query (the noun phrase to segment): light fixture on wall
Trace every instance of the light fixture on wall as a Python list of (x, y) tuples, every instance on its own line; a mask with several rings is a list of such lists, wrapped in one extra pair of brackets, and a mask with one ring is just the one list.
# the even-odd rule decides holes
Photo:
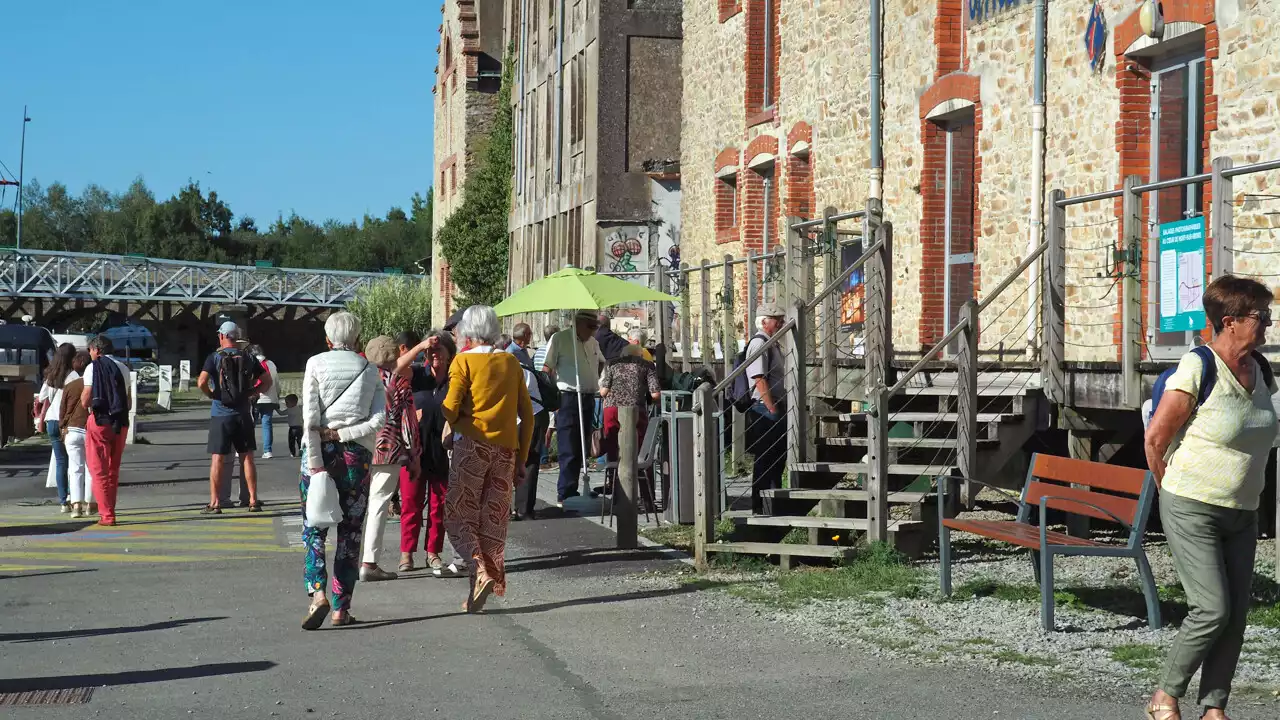
[(1148, 37), (1159, 40), (1163, 37), (1165, 24), (1163, 6), (1161, 0), (1146, 0), (1139, 11), (1139, 20), (1142, 31)]

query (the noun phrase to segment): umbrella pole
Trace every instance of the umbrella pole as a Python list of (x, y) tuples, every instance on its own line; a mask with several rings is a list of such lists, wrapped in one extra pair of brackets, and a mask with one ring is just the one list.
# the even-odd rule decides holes
[[(579, 423), (582, 452), (581, 480), (584, 490), (584, 495), (589, 495), (591, 491), (588, 470), (588, 450), (585, 429), (585, 420), (582, 400), (584, 395), (581, 384), (577, 348), (575, 347), (574, 353), (575, 375), (575, 386), (578, 390), (577, 411), (579, 415)], [(581, 343), (575, 332), (574, 339), (575, 343)], [(585, 346), (582, 352), (585, 356)]]

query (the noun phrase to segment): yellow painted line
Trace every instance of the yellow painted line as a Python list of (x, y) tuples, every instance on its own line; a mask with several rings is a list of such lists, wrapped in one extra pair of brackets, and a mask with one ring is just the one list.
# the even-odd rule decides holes
[[(119, 549), (122, 553), (125, 548), (155, 550), (173, 546), (173, 543), (157, 541), (148, 541), (144, 538), (113, 538), (96, 541), (37, 541), (30, 543), (30, 547), (48, 550), (63, 548), (86, 548), (104, 550)], [(257, 552), (291, 552), (290, 548), (263, 545), (259, 543), (241, 542), (243, 543), (200, 543), (193, 547), (183, 547), (185, 551), (224, 550), (249, 550)]]
[(65, 565), (12, 565), (0, 564), (0, 572), (15, 572), (36, 571), (74, 569), (75, 566)]
[(0, 551), (0, 560), (56, 560), (86, 563), (98, 562), (105, 563), (142, 563), (205, 562), (211, 560), (238, 560), (263, 559), (256, 556), (221, 557), (213, 556), (151, 555), (132, 553), (82, 553), (72, 554), (37, 551)]

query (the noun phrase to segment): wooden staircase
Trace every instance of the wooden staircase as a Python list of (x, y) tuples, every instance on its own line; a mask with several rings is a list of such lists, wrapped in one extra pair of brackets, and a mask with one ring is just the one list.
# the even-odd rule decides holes
[[(763, 492), (763, 513), (740, 512), (725, 514), (738, 525), (737, 535), (748, 537), (748, 542), (707, 544), (707, 552), (778, 555), (786, 568), (798, 557), (839, 558), (848, 556), (856, 540), (867, 531), (867, 416), (851, 402), (818, 398), (810, 400), (815, 461), (788, 465), (788, 488)], [(937, 496), (933, 479), (940, 475), (958, 475), (957, 454), (958, 392), (955, 373), (934, 374), (929, 382), (903, 388), (890, 405), (888, 540), (904, 554), (915, 558), (932, 546), (937, 537)], [(1038, 374), (1009, 372), (978, 375), (978, 465), (985, 480), (996, 477), (1014, 458), (1023, 464), (1022, 448), (1034, 433), (1048, 425), (1048, 403), (1037, 387)], [(971, 508), (976, 490), (955, 482), (950, 495)], [(797, 527), (807, 530), (807, 544), (783, 543), (781, 539)]]

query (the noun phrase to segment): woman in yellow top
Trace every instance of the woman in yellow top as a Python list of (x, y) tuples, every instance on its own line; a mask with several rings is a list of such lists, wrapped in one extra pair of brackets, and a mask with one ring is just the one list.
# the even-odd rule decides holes
[(445, 510), (445, 526), (456, 554), (472, 558), (471, 590), (463, 607), (468, 612), (479, 612), (490, 594), (505, 594), (504, 553), (513, 487), (523, 481), (525, 461), (532, 439), (534, 417), (523, 370), (514, 356), (494, 346), (501, 332), (494, 309), (485, 305), (467, 307), (455, 329), (459, 351), (450, 368), (450, 385), (441, 411), (455, 432)]
[(1216, 366), (1216, 379), (1205, 402), (1197, 408), (1203, 366), (1199, 357), (1188, 352), (1170, 378), (1145, 437), (1145, 456), (1160, 488), (1160, 516), (1177, 571), (1186, 592), (1190, 611), (1166, 659), (1159, 687), (1145, 709), (1150, 720), (1175, 720), (1182, 718), (1176, 701), (1185, 694), (1191, 677), (1200, 668), (1199, 703), (1205, 707), (1203, 719), (1222, 720), (1243, 641), (1248, 612), (1258, 530), (1257, 511), (1269, 452), (1277, 435), (1277, 420), (1271, 397), (1277, 388), (1261, 365), (1267, 361), (1256, 353), (1271, 322), (1272, 291), (1255, 280), (1227, 275), (1212, 282), (1203, 296), (1203, 306), (1215, 333), (1210, 346)]

